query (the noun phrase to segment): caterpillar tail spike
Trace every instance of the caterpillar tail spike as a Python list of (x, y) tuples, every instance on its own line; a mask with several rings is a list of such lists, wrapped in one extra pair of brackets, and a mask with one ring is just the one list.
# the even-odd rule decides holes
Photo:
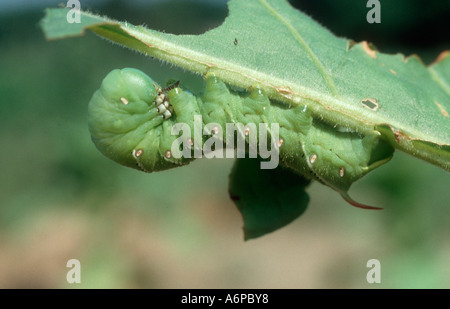
[(383, 210), (383, 208), (371, 206), (359, 203), (354, 200), (345, 192), (346, 193), (341, 193), (342, 198), (351, 205), (355, 207), (363, 209), (376, 210)]

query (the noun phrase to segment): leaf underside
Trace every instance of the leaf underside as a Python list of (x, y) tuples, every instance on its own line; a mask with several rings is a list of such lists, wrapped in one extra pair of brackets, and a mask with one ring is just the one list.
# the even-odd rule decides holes
[(290, 223), (302, 214), (305, 210), (309, 201), (309, 197), (305, 190), (310, 181), (288, 169), (284, 168), (280, 166), (275, 169), (261, 169), (260, 164), (260, 160), (254, 159), (236, 159), (230, 175), (229, 192), (230, 198), (234, 201), (244, 220), (244, 239), (247, 240), (259, 237), (276, 230)]
[(270, 98), (291, 105), (307, 105), (313, 112), (313, 116), (318, 117), (331, 124), (347, 127), (365, 134), (376, 129), (397, 148), (450, 171), (450, 51), (443, 52), (434, 63), (427, 67), (417, 56), (405, 57), (401, 54), (389, 55), (372, 50), (367, 42), (355, 43), (346, 39), (338, 38), (304, 14), (292, 8), (285, 0), (231, 0), (229, 4), (229, 15), (222, 25), (201, 35), (172, 35), (94, 15), (87, 12), (81, 12), (81, 23), (69, 24), (66, 19), (69, 9), (48, 9), (41, 25), (48, 40), (81, 35), (88, 29), (107, 39), (195, 72), (202, 74), (213, 71), (218, 78), (229, 84), (243, 88), (258, 84)]

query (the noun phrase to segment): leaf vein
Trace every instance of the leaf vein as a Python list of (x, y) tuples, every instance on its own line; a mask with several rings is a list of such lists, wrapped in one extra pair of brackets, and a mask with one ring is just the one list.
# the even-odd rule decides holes
[(313, 62), (315, 64), (326, 83), (329, 88), (334, 96), (336, 97), (338, 96), (338, 92), (335, 86), (332, 78), (326, 71), (325, 67), (318, 57), (295, 28), (281, 15), (268, 4), (266, 0), (259, 0), (261, 4), (265, 6), (270, 12), (272, 14), (284, 24), (292, 34), (297, 41), (303, 46)]

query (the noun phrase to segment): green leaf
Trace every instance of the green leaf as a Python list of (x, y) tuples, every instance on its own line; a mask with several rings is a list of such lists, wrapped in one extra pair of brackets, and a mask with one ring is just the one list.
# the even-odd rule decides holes
[(214, 71), (218, 78), (229, 84), (244, 88), (258, 84), (270, 98), (292, 105), (308, 105), (314, 116), (329, 123), (349, 127), (362, 133), (378, 130), (397, 148), (450, 171), (450, 52), (444, 52), (431, 66), (426, 67), (417, 56), (388, 55), (372, 50), (366, 42), (356, 44), (350, 40), (338, 38), (307, 16), (296, 10), (283, 0), (231, 0), (229, 4), (229, 16), (222, 25), (201, 35), (172, 35), (82, 12), (80, 24), (70, 24), (65, 20), (69, 9), (48, 9), (42, 23), (42, 27), (48, 39), (54, 39), (83, 34), (85, 29), (89, 29), (103, 37), (133, 49), (201, 74)]
[(260, 164), (261, 161), (257, 159), (237, 159), (230, 175), (229, 194), (241, 213), (244, 220), (244, 236), (245, 240), (259, 237), (276, 230), (288, 224), (298, 217), (305, 211), (309, 201), (309, 197), (305, 190), (310, 181), (286, 168), (278, 167), (275, 169), (261, 169)]

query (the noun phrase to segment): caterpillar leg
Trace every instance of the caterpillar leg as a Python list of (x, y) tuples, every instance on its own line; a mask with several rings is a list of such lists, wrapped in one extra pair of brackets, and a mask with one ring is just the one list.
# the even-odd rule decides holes
[(248, 90), (250, 91), (249, 95), (243, 98), (239, 107), (240, 108), (236, 108), (237, 112), (237, 118), (239, 122), (245, 123), (253, 123), (257, 125), (259, 123), (270, 123), (270, 101), (268, 97), (263, 93), (262, 89), (258, 86), (253, 86)]
[(217, 123), (225, 129), (226, 123), (235, 123), (236, 121), (235, 117), (236, 113), (236, 104), (239, 104), (241, 98), (231, 93), (227, 85), (218, 79), (214, 73), (208, 73), (206, 76), (206, 85), (204, 93), (200, 95), (201, 106), (200, 106), (203, 119), (205, 123)]

